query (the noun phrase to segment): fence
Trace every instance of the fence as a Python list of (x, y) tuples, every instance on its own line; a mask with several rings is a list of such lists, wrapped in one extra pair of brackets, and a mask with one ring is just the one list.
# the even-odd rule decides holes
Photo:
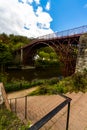
[[(19, 117), (23, 119), (27, 119), (27, 96), (23, 96), (25, 97), (20, 97), (8, 99), (9, 101), (10, 107), (12, 111), (16, 113)], [(21, 111), (20, 112), (20, 110), (21, 110)]]
[(49, 34), (42, 36), (38, 37), (38, 39), (47, 39), (58, 38), (62, 37), (75, 35), (80, 34), (87, 33), (87, 25), (85, 25), (80, 27), (79, 27), (67, 30), (61, 31), (62, 32), (57, 32)]
[[(13, 111), (21, 118), (19, 119), (30, 121), (32, 125), (28, 130), (55, 130), (53, 129), (58, 130), (64, 130), (64, 129), (68, 130), (69, 123), (69, 119), (70, 105), (71, 99), (65, 96), (61, 95), (52, 95), (54, 96), (50, 95), (52, 96), (31, 96), (33, 97), (29, 96), (21, 97), (17, 98), (9, 99), (9, 101), (12, 111)], [(66, 108), (68, 105), (68, 109)]]

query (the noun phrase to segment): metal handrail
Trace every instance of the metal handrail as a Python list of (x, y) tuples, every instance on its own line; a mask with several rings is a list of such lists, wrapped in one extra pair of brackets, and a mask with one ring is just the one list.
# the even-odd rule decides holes
[(24, 112), (24, 116), (26, 120), (27, 118), (27, 96), (23, 96), (23, 97), (9, 98), (8, 101), (10, 101), (10, 109), (11, 107), (11, 101), (14, 100), (15, 100), (15, 110), (14, 110), (16, 114), (17, 101), (17, 99), (24, 98), (25, 98), (25, 103), (24, 108), (25, 106)]
[[(66, 126), (66, 130), (68, 130), (69, 126), (69, 122), (70, 108), (70, 103), (72, 99), (66, 96), (67, 95), (60, 94), (58, 95), (62, 96), (65, 100), (57, 106), (42, 118), (34, 124), (29, 128), (27, 129), (30, 130), (38, 130), (43, 126), (53, 117), (67, 105), (68, 105), (67, 114)], [(28, 110), (27, 105), (27, 96), (22, 96), (24, 97), (19, 97), (8, 99), (10, 102), (10, 106), (11, 104), (11, 100), (15, 100), (15, 110), (14, 110), (16, 114), (17, 100), (17, 99), (24, 98), (25, 98), (25, 107), (24, 105), (25, 109), (25, 113), (24, 111), (25, 115), (25, 119), (27, 119), (27, 108)]]
[(36, 38), (38, 39), (46, 39), (59, 38), (67, 36), (72, 36), (73, 35), (80, 34), (87, 33), (87, 25), (83, 25), (85, 26), (82, 26), (75, 28), (62, 31), (58, 32), (56, 32), (42, 36)]
[(46, 115), (38, 121), (27, 130), (38, 130), (44, 125), (53, 117), (61, 110), (68, 104), (67, 117), (66, 126), (66, 130), (68, 130), (69, 126), (69, 121), (70, 107), (70, 103), (72, 99), (67, 97), (67, 99), (63, 102), (60, 104)]

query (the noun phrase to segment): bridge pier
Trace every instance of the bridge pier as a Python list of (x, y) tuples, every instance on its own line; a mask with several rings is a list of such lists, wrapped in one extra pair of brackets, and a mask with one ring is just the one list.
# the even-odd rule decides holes
[(81, 73), (86, 69), (87, 71), (87, 33), (83, 35), (80, 37), (80, 39), (79, 50), (77, 58), (76, 68), (75, 73), (77, 72), (81, 72)]

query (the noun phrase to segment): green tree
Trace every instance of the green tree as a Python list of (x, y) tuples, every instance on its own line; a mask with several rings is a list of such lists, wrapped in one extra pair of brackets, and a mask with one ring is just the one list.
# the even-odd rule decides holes
[(45, 58), (47, 60), (49, 58), (49, 54), (43, 51), (41, 51), (40, 50), (39, 55), (42, 59)]
[(51, 52), (50, 55), (50, 59), (53, 60), (58, 60), (57, 54), (55, 52)]
[(1, 72), (3, 72), (6, 65), (7, 65), (12, 62), (12, 54), (10, 49), (8, 45), (4, 44), (0, 39), (0, 64)]

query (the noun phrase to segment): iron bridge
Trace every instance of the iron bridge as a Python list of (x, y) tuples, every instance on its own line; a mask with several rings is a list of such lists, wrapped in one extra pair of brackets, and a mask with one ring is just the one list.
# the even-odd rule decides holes
[(67, 73), (68, 75), (72, 74), (75, 70), (76, 63), (77, 53), (75, 53), (78, 48), (80, 44), (79, 40), (81, 35), (85, 33), (87, 33), (87, 25), (86, 25), (84, 26), (83, 26), (76, 28), (71, 29), (63, 31), (50, 34), (38, 37), (32, 41), (32, 42), (25, 46), (15, 51), (16, 55), (16, 56), (20, 55), (20, 61), (22, 64), (23, 65), (29, 65), (33, 64), (34, 59), (33, 61), (35, 55), (36, 55), (38, 49), (44, 47), (48, 46), (52, 48), (56, 53), (56, 54), (60, 56), (60, 60), (63, 64), (64, 62), (64, 71), (65, 75)]

